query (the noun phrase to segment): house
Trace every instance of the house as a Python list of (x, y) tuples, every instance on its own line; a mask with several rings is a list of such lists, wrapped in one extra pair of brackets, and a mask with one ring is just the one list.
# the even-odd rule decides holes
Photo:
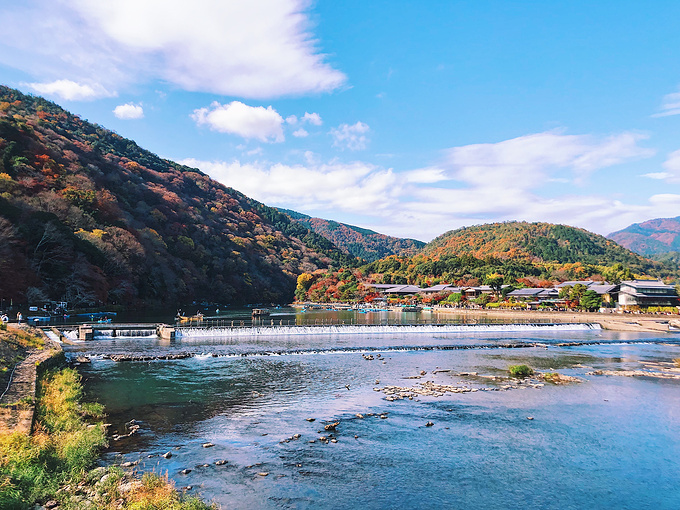
[(558, 298), (560, 292), (555, 288), (523, 288), (514, 290), (508, 294), (508, 297), (512, 297), (521, 300), (528, 300), (540, 302), (548, 300), (554, 300)]
[(621, 282), (618, 295), (618, 306), (624, 309), (632, 307), (669, 306), (678, 306), (679, 302), (677, 293), (674, 286), (665, 284), (659, 280), (633, 280)]
[(390, 288), (386, 289), (381, 293), (388, 295), (413, 295), (417, 294), (421, 291), (420, 287), (413, 285), (397, 285)]
[(590, 285), (587, 290), (591, 290), (597, 293), (602, 299), (603, 303), (616, 303), (618, 299), (619, 287), (618, 285), (609, 284), (605, 282), (603, 283)]

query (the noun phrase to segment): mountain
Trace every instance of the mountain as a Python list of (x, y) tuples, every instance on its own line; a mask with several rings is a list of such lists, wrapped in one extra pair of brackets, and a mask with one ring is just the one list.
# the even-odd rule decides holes
[(436, 238), (425, 246), (423, 253), (430, 256), (461, 255), (470, 255), (480, 259), (492, 257), (504, 260), (523, 260), (533, 262), (580, 263), (598, 265), (609, 265), (620, 263), (638, 272), (649, 270), (655, 266), (652, 262), (604, 237), (582, 229), (558, 224), (518, 222), (505, 222), (466, 227), (450, 231)]
[(47, 100), (0, 86), (0, 296), (6, 301), (38, 303), (49, 299), (69, 301), (73, 305), (119, 304), (148, 306), (178, 304), (199, 300), (221, 303), (278, 302), (291, 300), (298, 274), (334, 266), (354, 266), (357, 260), (339, 251), (331, 242), (283, 214), (214, 181), (200, 171), (161, 158), (115, 133), (81, 119)]
[(639, 254), (649, 256), (656, 256), (670, 252), (680, 251), (680, 216), (675, 218), (661, 218), (653, 219), (640, 223), (633, 224), (626, 228), (608, 235), (607, 237), (615, 241), (625, 247)]
[(278, 209), (297, 222), (329, 240), (346, 253), (370, 262), (392, 255), (414, 255), (424, 247), (425, 243), (417, 240), (393, 237), (367, 229), (334, 221), (313, 217), (287, 209)]

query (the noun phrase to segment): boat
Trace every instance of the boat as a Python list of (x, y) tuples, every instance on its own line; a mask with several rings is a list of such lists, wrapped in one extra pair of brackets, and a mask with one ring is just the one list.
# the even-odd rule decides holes
[(204, 316), (200, 312), (192, 316), (187, 316), (179, 315), (178, 313), (177, 318), (176, 317), (177, 322), (184, 323), (199, 322), (203, 321)]
[(270, 314), (270, 310), (265, 308), (259, 309), (261, 308), (254, 308), (252, 311), (252, 317), (258, 317), (269, 316)]
[(419, 306), (403, 306), (402, 308), (402, 312), (418, 312), (422, 310), (423, 309)]

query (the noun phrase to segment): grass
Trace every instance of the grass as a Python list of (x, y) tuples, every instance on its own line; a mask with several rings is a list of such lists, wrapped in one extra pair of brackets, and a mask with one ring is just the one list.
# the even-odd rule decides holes
[(26, 330), (13, 327), (7, 327), (6, 324), (0, 323), (0, 377), (25, 357), (26, 350), (30, 348), (36, 348), (40, 349), (44, 348), (44, 340), (40, 334), (34, 334), (30, 329)]
[(71, 369), (47, 372), (40, 381), (38, 389), (39, 404), (36, 409), (36, 425), (34, 434), (28, 436), (18, 433), (0, 434), (0, 508), (15, 509), (30, 508), (35, 502), (43, 502), (55, 495), (60, 486), (82, 476), (94, 463), (100, 450), (106, 443), (105, 431), (101, 423), (89, 428), (85, 417), (102, 417), (102, 406), (90, 406), (86, 412), (79, 403), (82, 393), (79, 374)]
[[(54, 500), (58, 501), (62, 510), (96, 509), (151, 510), (208, 510), (216, 508), (202, 502), (199, 498), (180, 495), (168, 479), (154, 474), (145, 474), (141, 480), (134, 480), (117, 467), (91, 469), (107, 441), (104, 426), (96, 420), (103, 418), (103, 406), (95, 403), (82, 403), (82, 387), (80, 375), (72, 369), (46, 371), (38, 384), (38, 404), (36, 408), (36, 427), (31, 437), (18, 433), (0, 434), (0, 509), (32, 509), (35, 504)], [(123, 491), (123, 481), (129, 489)]]
[(534, 370), (530, 367), (526, 365), (511, 365), (508, 369), (510, 376), (514, 378), (526, 378), (531, 376), (534, 374)]

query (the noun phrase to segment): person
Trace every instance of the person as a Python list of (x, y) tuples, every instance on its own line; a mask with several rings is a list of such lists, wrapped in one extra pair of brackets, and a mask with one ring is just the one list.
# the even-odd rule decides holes
[(19, 313), (18, 311), (17, 316), (17, 322), (20, 324), (22, 321), (23, 317), (20, 311)]

